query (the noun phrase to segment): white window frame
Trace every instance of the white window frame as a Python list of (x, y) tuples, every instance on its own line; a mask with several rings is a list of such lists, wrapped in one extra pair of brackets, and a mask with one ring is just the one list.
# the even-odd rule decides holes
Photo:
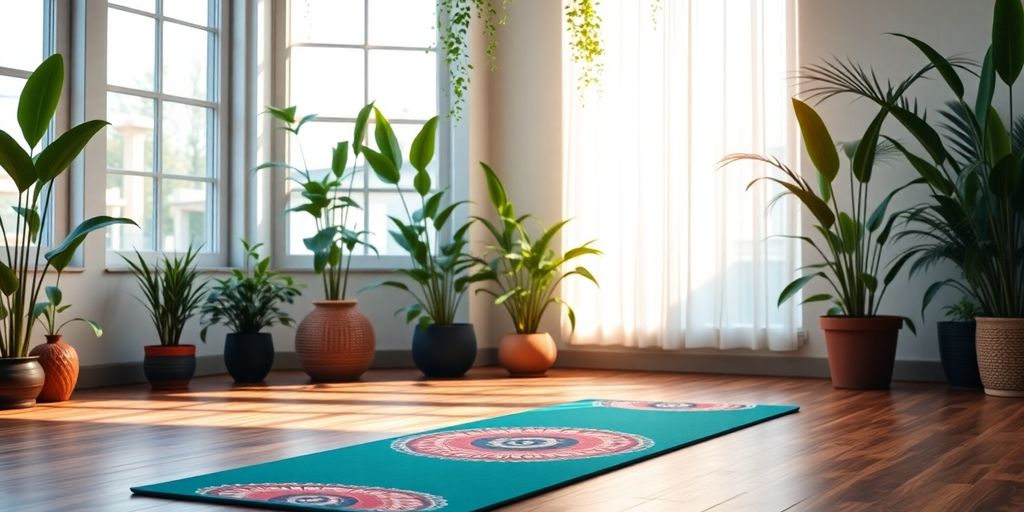
[[(272, 55), (273, 70), (270, 96), (275, 106), (287, 106), (289, 95), (289, 55), (291, 47), (309, 47), (355, 49), (363, 51), (364, 81), (364, 104), (369, 101), (369, 52), (373, 50), (433, 51), (436, 59), (437, 109), (439, 116), (437, 146), (438, 174), (432, 190), (445, 190), (445, 204), (466, 198), (467, 186), (454, 187), (453, 154), (457, 152), (452, 143), (453, 132), (458, 129), (447, 114), (451, 106), (449, 77), (446, 63), (437, 38), (432, 48), (422, 47), (369, 44), (369, 0), (364, 0), (364, 33), (363, 44), (318, 43), (290, 43), (291, 0), (271, 3), (270, 43)], [(272, 218), (273, 259), (275, 266), (292, 271), (310, 270), (312, 266), (312, 255), (289, 254), (289, 219), (280, 213), (288, 209), (288, 189), (285, 172), (276, 169), (270, 181), (271, 203), (273, 210)], [(357, 271), (391, 270), (410, 267), (409, 255), (354, 255), (350, 269)], [(270, 139), (270, 160), (285, 161), (287, 156), (287, 137), (278, 129)], [(374, 192), (395, 192), (394, 188), (368, 187), (369, 173), (363, 172), (363, 188), (357, 188), (357, 193), (367, 198)], [(452, 215), (449, 226), (437, 235), (448, 238), (452, 233), (451, 224), (465, 220), (465, 215)], [(319, 116), (318, 120), (324, 122), (354, 123), (356, 118)], [(389, 120), (392, 125), (421, 125), (423, 121), (397, 118)], [(412, 187), (401, 191), (416, 195)], [(368, 205), (359, 202), (368, 212)], [(402, 147), (404, 153), (409, 147)]]
[[(53, 119), (37, 150), (45, 147), (53, 141), (57, 133), (62, 133), (69, 128), (69, 102), (72, 78), (70, 56), (70, 6), (68, 2), (53, 0), (43, 0), (44, 13), (43, 54), (40, 61), (56, 53), (64, 54), (65, 79), (60, 102)], [(64, 172), (53, 181), (54, 191), (45, 224), (47, 229), (40, 235), (44, 252), (56, 240), (63, 237), (68, 231), (68, 207), (71, 195), (69, 191), (69, 172)], [(33, 70), (27, 70), (0, 66), (0, 76), (28, 79)], [(12, 133), (12, 137), (18, 138), (21, 133)], [(4, 246), (4, 241), (0, 240), (0, 246)]]
[[(160, 202), (160, 180), (165, 179), (181, 179), (197, 182), (206, 182), (208, 187), (212, 187), (216, 206), (207, 219), (207, 230), (209, 241), (197, 259), (198, 264), (205, 267), (221, 267), (229, 265), (231, 244), (229, 240), (230, 224), (229, 196), (231, 177), (229, 157), (230, 88), (231, 33), (230, 0), (218, 0), (217, 10), (211, 13), (212, 26), (205, 26), (163, 15), (162, 5), (166, 0), (156, 0), (156, 12), (147, 12), (120, 5), (114, 2), (88, 0), (85, 6), (87, 40), (85, 52), (88, 65), (85, 73), (93, 76), (86, 86), (87, 118), (105, 118), (107, 92), (121, 93), (156, 101), (153, 124), (157, 134), (162, 129), (160, 104), (165, 101), (213, 109), (213, 129), (207, 132), (207, 161), (212, 167), (212, 175), (207, 177), (185, 176), (163, 173), (159, 163), (160, 142), (154, 133), (154, 170), (150, 172), (114, 170), (113, 174), (129, 176), (143, 176), (153, 179), (154, 208), (152, 225), (141, 228), (155, 230), (154, 239), (157, 250), (139, 250), (143, 257), (155, 261), (159, 255), (170, 252), (159, 250)], [(162, 29), (164, 20), (216, 34), (216, 47), (210, 49), (207, 71), (209, 90), (214, 91), (216, 99), (212, 101), (196, 99), (114, 85), (107, 83), (107, 8), (144, 16), (156, 20), (154, 78), (157, 89), (162, 89), (161, 82)], [(134, 256), (134, 251), (106, 249), (106, 265), (110, 268), (125, 268), (121, 255)], [(106, 165), (104, 136), (101, 165), (98, 170), (102, 177), (101, 196), (105, 212), (106, 177), (110, 171)]]

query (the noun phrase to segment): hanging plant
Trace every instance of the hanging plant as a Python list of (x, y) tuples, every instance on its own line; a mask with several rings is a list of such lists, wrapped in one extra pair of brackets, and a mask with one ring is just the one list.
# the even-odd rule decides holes
[(569, 36), (570, 57), (573, 63), (580, 66), (581, 72), (578, 79), (577, 87), (581, 92), (587, 88), (599, 82), (603, 66), (599, 58), (605, 54), (603, 43), (600, 36), (602, 19), (597, 12), (598, 0), (567, 0), (565, 6), (566, 23)]
[(471, 22), (474, 16), (482, 22), (482, 32), (487, 41), (486, 54), (490, 67), (494, 69), (497, 45), (496, 31), (498, 24), (504, 24), (506, 20), (506, 8), (509, 0), (501, 0), (500, 9), (496, 9), (490, 0), (437, 0), (437, 22), (441, 36), (440, 41), (443, 48), (450, 79), (450, 88), (453, 100), (449, 114), (456, 119), (460, 118), (470, 79), (470, 72), (473, 68), (469, 58), (468, 35)]

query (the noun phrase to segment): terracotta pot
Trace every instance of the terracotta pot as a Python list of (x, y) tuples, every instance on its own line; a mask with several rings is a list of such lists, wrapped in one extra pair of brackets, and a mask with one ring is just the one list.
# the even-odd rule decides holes
[(40, 402), (56, 402), (70, 399), (78, 379), (80, 366), (78, 354), (72, 346), (62, 341), (62, 335), (45, 335), (46, 343), (33, 348), (30, 355), (39, 357), (39, 362), (45, 373), (45, 383), (37, 399)]
[(886, 389), (890, 387), (899, 331), (902, 327), (903, 318), (894, 316), (856, 317), (834, 316), (822, 316), (820, 320), (820, 324), (825, 333), (831, 379), (834, 387), (852, 389)]
[(152, 345), (145, 346), (144, 373), (154, 391), (187, 390), (190, 381), (194, 374), (196, 365), (194, 345), (177, 345), (173, 346)]
[(498, 354), (500, 364), (514, 377), (537, 377), (544, 376), (546, 372), (555, 362), (557, 355), (557, 348), (550, 334), (546, 333), (520, 334), (508, 334), (504, 336), (499, 345)]
[(976, 347), (976, 322), (944, 321), (938, 323), (938, 338), (941, 361), (948, 384), (953, 387), (966, 388), (978, 388), (982, 387), (978, 366)]
[(372, 324), (357, 308), (357, 300), (340, 300), (338, 301), (314, 301), (315, 308), (299, 324), (295, 337), (295, 350), (303, 370), (315, 381), (331, 382), (346, 381), (358, 379), (369, 367), (375, 354), (375, 336)]
[(1002, 318), (980, 317), (975, 319), (977, 324), (976, 340), (978, 364), (981, 378), (986, 394), (1005, 397), (1024, 397), (1024, 318)]
[(45, 378), (44, 370), (38, 361), (38, 357), (32, 356), (20, 358), (0, 358), (0, 409), (30, 408), (36, 404), (36, 398), (44, 386)]
[(474, 328), (471, 324), (460, 323), (447, 325), (432, 324), (423, 330), (417, 325), (414, 331), (412, 350), (412, 356), (415, 364), (427, 378), (461, 378), (472, 366), (476, 358), (477, 346)]

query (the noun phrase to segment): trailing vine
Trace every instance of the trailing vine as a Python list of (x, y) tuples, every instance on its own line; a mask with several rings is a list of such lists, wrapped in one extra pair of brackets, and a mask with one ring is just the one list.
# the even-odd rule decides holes
[(470, 80), (470, 73), (473, 68), (469, 56), (469, 44), (468, 37), (470, 25), (474, 16), (482, 22), (482, 32), (487, 41), (486, 54), (490, 67), (494, 69), (497, 46), (496, 30), (498, 25), (506, 23), (506, 6), (510, 0), (501, 0), (500, 9), (496, 9), (490, 0), (437, 0), (437, 22), (441, 35), (440, 39), (449, 73), (450, 87), (453, 99), (449, 114), (456, 119), (460, 118)]
[(565, 6), (566, 23), (569, 34), (570, 57), (574, 63), (580, 66), (581, 70), (577, 85), (578, 90), (582, 91), (599, 82), (603, 67), (600, 57), (605, 53), (600, 33), (602, 20), (597, 11), (598, 0), (567, 0)]

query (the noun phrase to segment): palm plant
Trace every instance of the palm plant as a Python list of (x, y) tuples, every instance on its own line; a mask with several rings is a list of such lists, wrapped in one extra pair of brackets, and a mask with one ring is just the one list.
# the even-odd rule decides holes
[[(912, 227), (899, 236), (918, 242), (901, 257), (912, 260), (911, 275), (941, 261), (952, 261), (962, 272), (962, 279), (945, 279), (931, 284), (924, 295), (922, 313), (941, 288), (954, 287), (979, 304), (985, 315), (1000, 317), (1024, 317), (1024, 179), (1021, 174), (1024, 121), (1019, 120), (1007, 128), (992, 104), (998, 80), (1010, 93), (1010, 119), (1014, 119), (1011, 91), (1024, 66), (1024, 11), (1019, 0), (996, 0), (991, 44), (980, 69), (978, 92), (973, 102), (965, 98), (965, 89), (958, 72), (973, 71), (963, 58), (945, 58), (924, 42), (904, 34), (892, 34), (913, 44), (929, 60), (927, 65), (896, 86), (881, 88), (871, 71), (835, 63), (807, 68), (801, 74), (813, 95), (820, 99), (847, 94), (879, 104), (881, 118), (892, 114), (926, 151), (920, 155), (892, 141), (931, 191), (932, 201), (907, 210), (903, 216)], [(907, 95), (912, 85), (935, 70), (955, 97), (942, 113), (939, 128), (945, 132), (944, 138), (929, 122), (925, 114), (912, 107)]]
[(0, 255), (0, 358), (27, 357), (37, 316), (35, 306), (44, 285), (48, 271), (53, 268), (59, 275), (71, 262), (76, 251), (89, 233), (116, 224), (135, 224), (131, 219), (100, 216), (87, 219), (70, 231), (63, 241), (44, 254), (41, 234), (46, 232), (52, 217), (50, 210), (52, 203), (53, 181), (67, 169), (93, 137), (110, 123), (100, 120), (88, 121), (73, 127), (44, 147), (38, 147), (50, 125), (59, 102), (64, 80), (64, 64), (61, 54), (55, 54), (42, 62), (26, 81), (18, 102), (17, 118), (28, 152), (9, 134), (0, 129), (0, 165), (12, 179), (18, 191), (16, 205), (12, 207), (17, 214), (14, 226), (7, 225), (0, 219), (0, 235), (5, 245)]
[[(870, 186), (873, 170), (877, 162), (894, 151), (895, 143), (878, 142), (881, 114), (871, 124), (858, 142), (846, 144), (843, 148), (849, 162), (849, 195), (841, 201), (835, 192), (834, 183), (840, 173), (840, 152), (821, 118), (810, 105), (793, 98), (793, 106), (807, 152), (817, 172), (817, 186), (813, 186), (809, 181), (776, 158), (749, 154), (729, 154), (720, 162), (723, 167), (743, 160), (766, 164), (782, 172), (782, 177), (767, 176), (754, 179), (747, 188), (765, 180), (781, 186), (784, 190), (771, 204), (788, 195), (795, 196), (812, 215), (816, 223), (813, 227), (821, 237), (821, 243), (806, 236), (791, 236), (813, 248), (823, 261), (803, 267), (809, 272), (795, 279), (782, 290), (778, 299), (779, 305), (793, 297), (806, 285), (816, 279), (823, 279), (831, 286), (831, 292), (816, 294), (804, 299), (803, 303), (832, 302), (827, 314), (833, 316), (872, 317), (878, 315), (878, 308), (889, 286), (907, 260), (902, 256), (889, 263), (883, 276), (883, 261), (892, 242), (893, 227), (901, 213), (888, 213), (890, 201), (898, 194), (920, 180), (913, 181), (891, 191), (877, 204), (870, 204)], [(916, 330), (912, 321), (904, 319), (910, 330)]]
[(265, 162), (253, 170), (276, 168), (295, 172), (297, 176), (288, 177), (302, 188), (301, 196), (304, 201), (288, 209), (288, 213), (306, 213), (314, 219), (316, 234), (302, 241), (313, 254), (314, 271), (322, 277), (325, 300), (344, 300), (347, 296), (347, 286), (352, 257), (357, 247), (365, 246), (376, 253), (376, 249), (367, 241), (368, 231), (356, 231), (351, 228), (350, 211), (362, 208), (352, 196), (356, 176), (359, 170), (356, 160), (349, 171), (347, 164), (350, 148), (357, 158), (362, 152), (366, 123), (373, 104), (364, 106), (357, 116), (351, 146), (348, 141), (339, 142), (333, 149), (330, 172), (309, 169), (305, 162), (305, 155), (300, 136), (301, 128), (317, 117), (315, 113), (296, 117), (297, 107), (280, 108), (268, 107), (267, 113), (285, 125), (280, 128), (290, 134), (303, 162), (301, 168), (284, 162)]
[(190, 247), (185, 254), (172, 257), (163, 256), (157, 264), (151, 266), (137, 250), (135, 261), (122, 255), (122, 259), (128, 264), (142, 289), (143, 295), (139, 300), (146, 307), (157, 333), (161, 346), (179, 346), (185, 325), (199, 307), (208, 283), (197, 283), (199, 273), (195, 264), (199, 249)]
[(413, 184), (420, 201), (419, 208), (412, 211), (399, 186), (402, 164), (402, 152), (389, 120), (374, 106), (376, 151), (364, 146), (362, 153), (376, 174), (383, 182), (395, 186), (403, 205), (405, 218), (389, 217), (395, 229), (390, 231), (390, 236), (411, 256), (412, 268), (396, 270), (415, 282), (416, 290), (399, 281), (385, 281), (372, 286), (386, 286), (404, 291), (414, 299), (415, 303), (395, 313), (405, 313), (407, 323), (417, 320), (422, 329), (431, 324), (446, 325), (454, 324), (457, 311), (471, 283), (484, 279), (479, 274), (471, 271), (477, 261), (467, 252), (469, 221), (457, 227), (448, 243), (442, 243), (434, 237), (434, 233), (443, 233), (455, 210), (467, 201), (458, 201), (443, 207), (445, 191), (431, 192), (431, 178), (427, 169), (435, 154), (437, 123), (436, 116), (424, 124), (412, 143), (408, 155), (409, 162), (416, 171)]
[(555, 295), (559, 285), (566, 277), (581, 276), (597, 285), (597, 280), (587, 268), (580, 266), (564, 273), (560, 270), (568, 262), (584, 255), (601, 255), (600, 251), (591, 247), (592, 241), (570, 249), (557, 256), (550, 245), (568, 220), (564, 220), (545, 230), (534, 241), (524, 223), (530, 219), (530, 215), (517, 216), (514, 208), (500, 179), (490, 167), (480, 162), (486, 177), (490, 199), (500, 220), (497, 224), (479, 216), (473, 218), (484, 225), (493, 237), (493, 245), (487, 246), (490, 259), (476, 258), (477, 262), (484, 266), (479, 278), (492, 282), (498, 291), (482, 288), (476, 291), (493, 295), (495, 304), (504, 307), (513, 321), (517, 334), (530, 334), (538, 332), (540, 323), (547, 308), (553, 304), (561, 304), (565, 306), (572, 330), (575, 330), (576, 318), (573, 308)]
[(245, 270), (233, 269), (229, 278), (216, 280), (201, 310), (203, 327), (200, 334), (201, 339), (205, 342), (208, 329), (213, 325), (223, 323), (234, 333), (249, 334), (259, 333), (262, 329), (271, 327), (277, 323), (287, 326), (293, 325), (294, 321), (288, 313), (281, 309), (280, 304), (292, 304), (300, 294), (299, 287), (291, 277), (269, 270), (270, 258), (260, 259), (259, 250), (262, 244), (251, 244), (242, 239), (242, 244), (246, 254), (246, 266)]

